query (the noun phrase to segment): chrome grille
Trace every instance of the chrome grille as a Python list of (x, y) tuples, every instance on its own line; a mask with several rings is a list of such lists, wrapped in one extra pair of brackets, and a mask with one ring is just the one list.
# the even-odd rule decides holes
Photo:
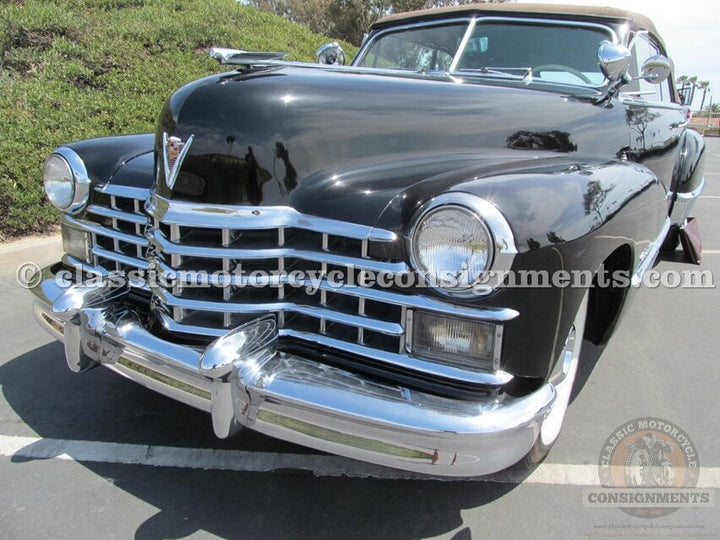
[[(358, 282), (361, 270), (397, 274), (409, 271), (405, 262), (373, 259), (368, 256), (370, 242), (387, 242), (396, 239), (393, 233), (353, 224), (304, 216), (286, 207), (244, 208), (172, 203), (155, 197), (155, 222), (148, 236), (155, 253), (154, 266), (166, 275), (176, 275), (181, 283), (194, 283), (195, 287), (183, 287), (178, 283), (171, 289), (154, 290), (161, 306), (167, 306), (163, 316), (169, 329), (204, 335), (219, 335), (261, 314), (276, 313), (280, 328), (304, 335), (320, 335), (332, 337), (341, 341), (399, 354), (404, 352), (406, 306), (381, 295), (374, 295), (360, 287), (346, 286), (338, 287), (328, 275), (341, 276), (344, 284)], [(262, 280), (249, 280), (255, 271), (262, 271)], [(304, 289), (308, 286), (319, 289), (310, 294)], [(301, 271), (306, 279), (292, 280)]]
[(146, 270), (150, 266), (144, 257), (148, 242), (144, 234), (149, 221), (148, 217), (144, 210), (144, 204), (149, 196), (149, 190), (123, 186), (105, 185), (96, 188), (93, 203), (88, 207), (86, 217), (82, 219), (64, 215), (63, 220), (70, 225), (89, 231), (92, 238), (91, 261), (80, 261), (70, 258), (69, 262), (76, 265), (82, 265), (86, 270), (104, 275), (112, 271)]

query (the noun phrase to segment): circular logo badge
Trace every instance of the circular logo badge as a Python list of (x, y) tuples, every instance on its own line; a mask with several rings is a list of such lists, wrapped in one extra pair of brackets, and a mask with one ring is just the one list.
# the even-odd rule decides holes
[[(697, 450), (686, 433), (674, 424), (664, 419), (647, 417), (635, 419), (618, 426), (604, 443), (599, 460), (599, 476), (601, 484), (607, 488), (615, 488), (644, 490), (693, 488), (697, 486), (700, 468)], [(659, 507), (649, 504), (644, 507), (624, 507), (618, 504), (622, 511), (632, 516), (644, 518), (654, 518), (672, 514), (678, 507)]]

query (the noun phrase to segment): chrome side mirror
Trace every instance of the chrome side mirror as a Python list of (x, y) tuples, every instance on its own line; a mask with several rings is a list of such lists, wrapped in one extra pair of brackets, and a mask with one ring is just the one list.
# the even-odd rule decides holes
[(602, 41), (598, 49), (598, 63), (601, 71), (606, 78), (612, 82), (617, 82), (622, 80), (627, 73), (632, 60), (632, 55), (629, 49), (623, 45), (613, 43), (609, 41)]
[(325, 44), (318, 49), (316, 53), (316, 59), (318, 64), (333, 65), (345, 65), (346, 59), (345, 53), (341, 46), (336, 42), (332, 42)]
[(672, 62), (668, 57), (657, 55), (649, 58), (643, 63), (640, 78), (652, 84), (659, 84), (667, 80), (672, 71)]

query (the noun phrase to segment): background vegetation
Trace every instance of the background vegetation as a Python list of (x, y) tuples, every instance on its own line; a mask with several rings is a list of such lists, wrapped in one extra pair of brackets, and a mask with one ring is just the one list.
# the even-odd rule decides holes
[(356, 45), (360, 44), (364, 35), (378, 18), (397, 12), (404, 12), (421, 9), (443, 7), (481, 2), (490, 3), (503, 3), (515, 0), (240, 0), (258, 8), (281, 16), (287, 19), (304, 25), (316, 32), (337, 36)]
[[(189, 81), (223, 69), (207, 57), (210, 45), (229, 46), (246, 50), (289, 51), (293, 60), (314, 60), (315, 50), (329, 39), (275, 15), (229, 0), (26, 0), (0, 3), (0, 240), (16, 235), (48, 231), (57, 214), (44, 200), (42, 189), (42, 166), (48, 154), (57, 146), (70, 141), (93, 137), (151, 131), (163, 102), (174, 89)], [(355, 53), (354, 47), (344, 43), (349, 56)]]

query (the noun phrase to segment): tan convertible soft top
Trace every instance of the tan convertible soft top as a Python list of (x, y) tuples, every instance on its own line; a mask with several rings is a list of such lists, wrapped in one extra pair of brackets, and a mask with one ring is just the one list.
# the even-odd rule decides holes
[(514, 16), (518, 16), (524, 13), (532, 15), (551, 15), (563, 18), (581, 17), (585, 19), (594, 20), (600, 19), (614, 21), (629, 21), (633, 28), (647, 30), (659, 40), (659, 36), (652, 21), (644, 15), (616, 8), (606, 7), (552, 4), (506, 3), (494, 4), (482, 3), (440, 8), (428, 9), (395, 14), (381, 18), (373, 24), (373, 29), (405, 21), (410, 22), (426, 19), (444, 18), (455, 15), (460, 16), (490, 13), (494, 15), (508, 14)]

